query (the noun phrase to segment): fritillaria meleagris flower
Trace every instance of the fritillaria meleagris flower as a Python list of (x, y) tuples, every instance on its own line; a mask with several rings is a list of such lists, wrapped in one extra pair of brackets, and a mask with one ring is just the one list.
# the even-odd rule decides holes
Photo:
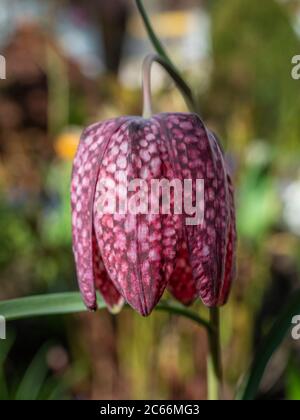
[[(208, 307), (223, 305), (227, 300), (235, 270), (235, 254), (236, 234), (233, 189), (229, 173), (219, 144), (215, 136), (207, 130), (196, 114), (160, 114), (148, 119), (136, 117), (124, 117), (92, 125), (85, 130), (82, 136), (74, 162), (72, 181), (72, 208), (73, 246), (80, 288), (86, 307), (96, 309), (96, 289), (100, 292), (110, 309), (115, 312), (125, 301), (143, 315), (148, 315), (158, 302), (166, 288), (183, 304), (190, 304), (199, 296)], [(100, 212), (98, 204), (103, 178), (108, 185), (119, 185), (118, 195), (134, 194), (126, 190), (124, 174), (128, 181), (141, 178), (150, 186), (151, 180), (200, 179), (204, 179), (204, 208), (202, 224), (190, 225), (186, 223), (187, 214), (163, 213), (133, 214), (129, 212), (111, 214)], [(196, 191), (194, 182), (192, 193), (194, 203)]]

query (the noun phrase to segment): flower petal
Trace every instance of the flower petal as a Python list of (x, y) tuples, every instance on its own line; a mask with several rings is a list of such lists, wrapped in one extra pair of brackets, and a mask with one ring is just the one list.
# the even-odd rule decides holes
[[(155, 120), (133, 119), (127, 129), (121, 130), (113, 136), (106, 153), (100, 173), (98, 184), (106, 182), (107, 178), (110, 185), (120, 187), (117, 195), (119, 204), (123, 197), (127, 197), (129, 210), (123, 213), (107, 214), (99, 211), (99, 205), (95, 209), (95, 229), (103, 260), (113, 282), (128, 303), (144, 316), (149, 314), (160, 298), (174, 269), (179, 237), (181, 233), (181, 216), (149, 212), (149, 207), (142, 209), (143, 203), (149, 205), (151, 197), (151, 181), (154, 177), (157, 181), (167, 177), (175, 178), (168, 158), (168, 154), (159, 124)], [(128, 191), (131, 182), (138, 179), (142, 183)], [(100, 197), (98, 185), (97, 190), (97, 201)], [(137, 206), (135, 213), (133, 206), (134, 202)]]
[(93, 257), (94, 271), (95, 285), (96, 289), (100, 292), (106, 304), (108, 309), (111, 313), (116, 314), (120, 312), (124, 304), (124, 300), (123, 298), (115, 287), (108, 275), (101, 256), (96, 238), (94, 231), (93, 232)]
[(95, 189), (99, 168), (107, 144), (112, 134), (124, 121), (124, 119), (118, 119), (92, 125), (83, 132), (74, 162), (73, 167), (71, 189), (72, 221), (73, 249), (76, 265), (78, 281), (83, 298), (86, 305), (89, 309), (94, 310), (97, 308), (95, 289), (93, 252), (92, 232), (93, 228), (93, 208)]
[[(224, 283), (225, 275), (225, 266), (226, 252), (230, 222), (230, 206), (227, 180), (222, 153), (213, 135), (207, 131), (200, 118), (193, 114), (164, 114), (165, 130), (169, 143), (176, 176), (183, 180), (188, 178), (194, 181), (191, 195), (193, 203), (200, 212), (203, 203), (202, 224), (195, 220), (196, 225), (187, 224), (187, 213), (185, 214), (184, 229), (194, 278), (199, 295), (207, 306), (215, 306), (219, 304), (219, 295)], [(204, 203), (197, 202), (197, 180), (204, 180)]]
[(172, 275), (169, 281), (168, 289), (172, 294), (175, 298), (185, 305), (189, 305), (194, 302), (198, 295), (195, 281), (193, 277), (192, 269), (190, 264), (186, 241), (183, 241), (181, 247), (178, 252), (177, 257), (176, 266)]

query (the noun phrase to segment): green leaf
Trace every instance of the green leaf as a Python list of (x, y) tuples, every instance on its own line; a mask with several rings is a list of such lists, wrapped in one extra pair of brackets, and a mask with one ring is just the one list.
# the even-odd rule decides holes
[(48, 369), (46, 362), (46, 353), (49, 345), (44, 345), (38, 352), (27, 369), (21, 382), (19, 385), (14, 400), (37, 400), (38, 396), (47, 377)]
[(6, 339), (6, 340), (1, 341), (0, 350), (0, 400), (9, 400), (9, 392), (6, 380), (5, 373), (4, 364), (5, 366), (5, 361), (13, 345), (15, 339), (15, 335), (13, 334), (9, 334)]
[(289, 303), (284, 309), (265, 338), (261, 346), (259, 347), (248, 374), (239, 394), (237, 399), (246, 400), (254, 400), (256, 396), (265, 371), (270, 360), (273, 355), (285, 338), (292, 325), (292, 319), (295, 315), (300, 313), (300, 290), (294, 294)]
[[(86, 308), (83, 303), (80, 293), (76, 292), (64, 292), (66, 293), (50, 294), (37, 296), (33, 296), (0, 302), (0, 314), (5, 317), (7, 321), (39, 316), (52, 315), (61, 315), (81, 312), (85, 312)], [(156, 306), (156, 310), (166, 312), (177, 315), (182, 316), (195, 322), (199, 325), (205, 327), (209, 332), (210, 330), (209, 322), (200, 317), (192, 311), (177, 303), (169, 302), (162, 302)], [(98, 308), (102, 309), (106, 308), (105, 302), (98, 296)]]
[[(65, 314), (86, 311), (86, 309), (78, 292), (68, 292), (66, 293), (41, 295), (0, 302), (0, 313), (7, 321), (31, 317), (46, 315)], [(103, 308), (105, 306), (103, 302), (99, 302), (99, 306)]]

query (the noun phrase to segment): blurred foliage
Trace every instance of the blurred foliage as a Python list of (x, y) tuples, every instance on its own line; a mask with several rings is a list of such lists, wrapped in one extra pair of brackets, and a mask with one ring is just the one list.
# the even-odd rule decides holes
[(290, 400), (299, 401), (300, 399), (300, 383), (299, 366), (294, 361), (290, 361), (292, 362), (288, 365), (287, 372), (287, 380), (286, 378), (287, 384), (286, 383), (287, 390), (287, 399)]
[(46, 362), (46, 357), (49, 350), (49, 344), (45, 344), (40, 348), (27, 368), (23, 375), (17, 383), (9, 383), (6, 378), (3, 368), (5, 360), (15, 338), (10, 335), (0, 349), (0, 360), (1, 364), (0, 377), (0, 400), (53, 400), (66, 398), (67, 394), (63, 384), (63, 378), (55, 378), (55, 376), (49, 376), (49, 368)]
[[(281, 208), (277, 191), (276, 181), (273, 175), (271, 165), (271, 157), (268, 156), (271, 152), (269, 147), (264, 147), (263, 144), (257, 143), (252, 145), (252, 150), (250, 151), (251, 159), (246, 160), (244, 170), (240, 177), (239, 195), (238, 200), (239, 205), (238, 210), (238, 230), (240, 235), (256, 244), (266, 238), (266, 236), (276, 224), (280, 215)], [(265, 160), (263, 157), (265, 154)]]
[(46, 182), (46, 187), (49, 194), (52, 199), (49, 204), (45, 209), (43, 213), (41, 225), (42, 233), (42, 239), (43, 243), (54, 248), (58, 247), (63, 245), (67, 247), (71, 247), (71, 234), (70, 213), (71, 209), (69, 196), (71, 169), (71, 163), (57, 162), (52, 165), (49, 172)]
[(209, 117), (213, 117), (219, 132), (226, 134), (231, 150), (243, 151), (250, 138), (261, 138), (273, 143), (275, 147), (279, 145), (285, 152), (285, 158), (291, 157), (294, 148), (299, 149), (300, 123), (299, 115), (300, 107), (300, 99), (295, 81), (291, 77), (291, 58), (300, 50), (300, 42), (292, 27), (290, 18), (284, 5), (274, 0), (246, 0), (242, 2), (235, 0), (228, 0), (225, 8), (222, 2), (215, 1), (211, 10), (212, 19), (213, 55), (214, 65), (211, 86), (206, 95), (204, 102), (204, 111)]

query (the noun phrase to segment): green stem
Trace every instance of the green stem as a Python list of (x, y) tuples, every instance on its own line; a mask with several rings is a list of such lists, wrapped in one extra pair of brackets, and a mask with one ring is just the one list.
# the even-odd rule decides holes
[(197, 112), (198, 110), (197, 104), (191, 89), (189, 86), (181, 76), (179, 71), (174, 64), (170, 58), (162, 44), (156, 34), (148, 17), (145, 9), (141, 0), (136, 0), (137, 7), (145, 26), (149, 38), (152, 43), (155, 50), (157, 52), (159, 61), (157, 59), (153, 60), (160, 63), (167, 71), (174, 80), (177, 85), (180, 89), (184, 97), (188, 107), (190, 111)]
[(140, 0), (136, 0), (136, 4), (139, 11), (141, 17), (143, 21), (148, 35), (157, 53), (172, 67), (174, 67), (174, 66), (165, 49), (159, 39), (155, 33), (147, 14), (142, 1)]
[(209, 335), (209, 340), (210, 352), (208, 364), (208, 382), (209, 380), (208, 388), (210, 392), (209, 399), (214, 400), (220, 398), (222, 391), (223, 374), (222, 367), (221, 353), (220, 332), (220, 312), (219, 308), (210, 308), (210, 322), (211, 332)]
[(173, 66), (172, 66), (162, 57), (156, 54), (150, 54), (145, 57), (143, 65), (143, 97), (144, 101), (143, 108), (143, 114), (144, 118), (150, 118), (153, 114), (152, 105), (151, 82), (151, 71), (153, 63), (156, 62), (160, 64), (167, 72), (173, 80), (184, 98), (187, 106), (190, 111), (194, 111), (196, 109), (196, 105), (190, 88), (183, 79)]
[[(4, 317), (8, 321), (40, 316), (53, 315), (62, 315), (83, 312), (87, 311), (83, 303), (79, 292), (66, 292), (64, 293), (39, 295), (0, 302), (0, 315)], [(208, 322), (200, 317), (190, 310), (178, 304), (171, 302), (162, 302), (156, 306), (156, 310), (166, 312), (184, 317), (193, 321), (210, 331), (210, 326)], [(100, 298), (98, 298), (98, 308), (102, 309), (106, 308), (105, 302)]]
[(205, 328), (210, 335), (211, 331), (211, 328), (210, 323), (192, 311), (181, 305), (173, 302), (161, 302), (156, 306), (156, 310), (158, 311), (169, 312), (175, 315), (177, 315), (182, 316), (195, 322), (200, 326)]

